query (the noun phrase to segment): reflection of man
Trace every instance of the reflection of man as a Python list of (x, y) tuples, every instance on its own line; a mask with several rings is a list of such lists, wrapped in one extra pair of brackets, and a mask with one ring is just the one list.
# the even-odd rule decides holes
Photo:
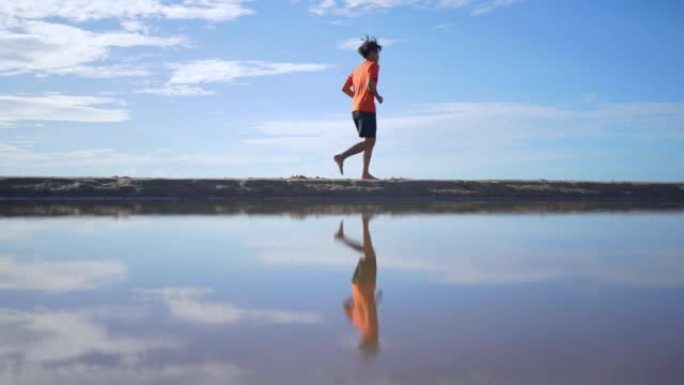
[[(363, 253), (354, 272), (351, 288), (352, 296), (344, 301), (343, 305), (350, 322), (361, 332), (361, 340), (359, 349), (368, 354), (377, 354), (379, 347), (379, 334), (375, 292), (377, 271), (376, 257), (368, 227), (369, 217), (363, 214), (362, 218), (363, 228), (363, 240), (362, 244), (347, 238), (344, 233), (343, 222), (334, 237), (353, 249)], [(380, 300), (381, 293), (378, 293), (378, 300)]]

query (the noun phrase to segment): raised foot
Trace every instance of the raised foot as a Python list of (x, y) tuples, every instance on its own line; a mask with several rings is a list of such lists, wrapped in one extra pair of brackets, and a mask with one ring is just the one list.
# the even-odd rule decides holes
[(334, 238), (339, 240), (344, 238), (344, 234), (343, 221), (341, 221), (337, 232), (335, 233)]
[(339, 170), (341, 175), (343, 175), (343, 166), (344, 160), (341, 155), (335, 155), (333, 158), (333, 159), (338, 166)]

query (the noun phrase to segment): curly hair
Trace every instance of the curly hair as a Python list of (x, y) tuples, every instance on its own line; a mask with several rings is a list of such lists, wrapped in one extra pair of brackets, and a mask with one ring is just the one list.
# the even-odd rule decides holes
[(367, 59), (371, 52), (379, 52), (382, 50), (382, 46), (378, 43), (376, 38), (372, 37), (372, 38), (367, 35), (365, 39), (363, 39), (363, 43), (358, 47), (358, 53), (365, 59)]

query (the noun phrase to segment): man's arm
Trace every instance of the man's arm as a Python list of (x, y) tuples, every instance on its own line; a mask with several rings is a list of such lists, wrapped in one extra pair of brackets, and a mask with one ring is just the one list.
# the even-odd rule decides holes
[(380, 104), (382, 104), (384, 100), (382, 96), (378, 93), (377, 87), (375, 79), (371, 78), (370, 78), (368, 82), (368, 87), (372, 95), (377, 99)]
[(350, 97), (352, 98), (354, 97), (353, 84), (352, 78), (350, 75), (346, 81), (342, 89), (342, 92), (346, 94)]

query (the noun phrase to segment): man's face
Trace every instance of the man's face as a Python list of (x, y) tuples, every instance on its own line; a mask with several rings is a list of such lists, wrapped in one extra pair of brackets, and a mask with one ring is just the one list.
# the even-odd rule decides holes
[(379, 62), (379, 52), (371, 52), (369, 55), (368, 59), (372, 61)]

